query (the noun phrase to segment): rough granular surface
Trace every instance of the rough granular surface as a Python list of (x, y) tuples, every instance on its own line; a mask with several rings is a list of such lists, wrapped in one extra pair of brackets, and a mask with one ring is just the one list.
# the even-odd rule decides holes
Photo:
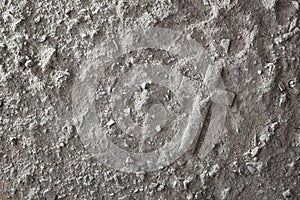
[(59, 0), (0, 0), (0, 200), (69, 200), (115, 199), (120, 200), (192, 199), (240, 200), (300, 199), (300, 51), (299, 0), (138, 0), (77, 0), (73, 1)]

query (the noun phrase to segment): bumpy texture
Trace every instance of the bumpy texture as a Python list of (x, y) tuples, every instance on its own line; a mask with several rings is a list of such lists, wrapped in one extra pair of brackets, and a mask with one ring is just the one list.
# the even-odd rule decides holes
[[(72, 1), (58, 0), (1, 0), (0, 5), (0, 188), (0, 199), (44, 199), (48, 200), (63, 199), (220, 199), (300, 199), (300, 73), (299, 0), (151, 0), (145, 1), (127, 0), (113, 1), (79, 0)], [(80, 79), (91, 81), (82, 71), (89, 71), (90, 63), (97, 62), (100, 70), (93, 71), (100, 80), (93, 80), (95, 92), (93, 101), (99, 125), (105, 128), (109, 140), (124, 150), (135, 153), (142, 152), (146, 153), (162, 147), (176, 135), (176, 127), (193, 127), (187, 133), (193, 133), (197, 136), (185, 141), (191, 147), (181, 152), (179, 158), (154, 170), (134, 170), (130, 165), (135, 162), (130, 157), (122, 164), (116, 155), (112, 155), (124, 170), (115, 167), (97, 157), (85, 144), (76, 111), (83, 108), (90, 94), (74, 100), (74, 92), (89, 92), (90, 87), (81, 88)], [(93, 52), (99, 55), (105, 52), (102, 43), (115, 41), (115, 36), (127, 30), (137, 29), (146, 30), (155, 28), (182, 33), (197, 44), (191, 48), (202, 49), (207, 55), (198, 64), (186, 59), (189, 55), (179, 55), (185, 47), (173, 45), (170, 49), (157, 49), (155, 45), (163, 45), (172, 35), (164, 41), (146, 41), (151, 48), (133, 49), (119, 55), (113, 61), (100, 63)], [(167, 73), (176, 70), (175, 78), (183, 77), (180, 83), (187, 84), (178, 97), (188, 94), (187, 101), (195, 94), (226, 107), (226, 115), (215, 117), (214, 113), (222, 113), (223, 107), (214, 106), (204, 101), (198, 104), (186, 103), (176, 107), (176, 89), (169, 90), (172, 85), (176, 88), (177, 81), (169, 81), (164, 77), (160, 78), (154, 73), (153, 80), (169, 82), (164, 85), (138, 79), (144, 75), (138, 67), (148, 64)], [(128, 120), (139, 125), (145, 124), (151, 128), (140, 136), (141, 131), (134, 131), (136, 137), (124, 134)], [(211, 84), (201, 85), (221, 76), (221, 90), (212, 91)], [(195, 116), (200, 124), (188, 126), (186, 115)], [(136, 84), (130, 95), (121, 96), (129, 84)], [(205, 64), (214, 66), (213, 71), (196, 68)], [(195, 92), (189, 82), (195, 82), (202, 92)], [(121, 110), (130, 117), (124, 118), (119, 116)], [(145, 137), (145, 145), (135, 138)], [(126, 100), (128, 108), (120, 104)], [(168, 114), (170, 110), (174, 111), (177, 115)], [(146, 117), (151, 114), (156, 121)], [(126, 47), (128, 40), (121, 40)], [(198, 108), (205, 104), (206, 110)], [(222, 132), (218, 127), (222, 123)], [(172, 157), (168, 155), (159, 158)]]

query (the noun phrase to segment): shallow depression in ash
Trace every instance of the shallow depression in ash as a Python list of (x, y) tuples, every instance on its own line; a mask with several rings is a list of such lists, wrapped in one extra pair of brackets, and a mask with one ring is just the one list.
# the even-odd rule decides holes
[[(176, 114), (180, 112), (179, 106), (175, 99), (175, 95), (171, 90), (164, 86), (154, 83), (150, 78), (146, 78), (141, 76), (139, 80), (143, 80), (141, 84), (137, 83), (131, 84), (127, 87), (122, 83), (122, 77), (117, 77), (115, 82), (102, 79), (101, 80), (98, 86), (98, 99), (96, 99), (96, 108), (101, 126), (108, 126), (107, 136), (112, 142), (121, 148), (133, 152), (149, 152), (157, 149), (163, 145), (172, 138), (173, 134), (172, 130), (170, 129)], [(103, 87), (104, 85), (112, 90), (107, 92), (103, 92)], [(117, 100), (113, 100), (111, 93), (117, 93)], [(116, 91), (115, 87), (122, 87), (120, 91)], [(112, 85), (106, 85), (109, 81)]]

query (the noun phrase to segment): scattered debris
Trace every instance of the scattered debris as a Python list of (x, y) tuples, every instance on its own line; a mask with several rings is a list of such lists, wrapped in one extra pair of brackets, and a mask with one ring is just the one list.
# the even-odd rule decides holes
[(53, 56), (56, 51), (56, 49), (54, 48), (46, 48), (41, 54), (40, 59), (41, 59), (39, 64), (41, 67), (42, 71), (45, 71)]
[(132, 164), (134, 161), (131, 157), (127, 157), (126, 162), (126, 164)]
[[(299, 147), (300, 147), (300, 134), (297, 134), (296, 137), (296, 146)], [(299, 129), (300, 129), (300, 128), (299, 127)]]
[(269, 10), (273, 9), (277, 0), (262, 0), (262, 3), (264, 7), (268, 10)]
[(203, 4), (206, 6), (209, 6), (210, 4), (208, 0), (203, 0)]
[(145, 178), (146, 173), (142, 171), (140, 172), (136, 172), (136, 176), (140, 178), (142, 182), (146, 179)]
[(260, 76), (263, 72), (262, 70), (258, 70), (257, 72)]
[(287, 168), (287, 172), (285, 176), (288, 177), (292, 176), (292, 174), (295, 169), (295, 162), (290, 162), (292, 163), (287, 164), (288, 170)]
[(162, 130), (160, 125), (157, 125), (155, 128), (156, 132), (158, 132), (158, 133)]
[(12, 10), (10, 9), (11, 10), (6, 10), (6, 11), (2, 13), (2, 17), (5, 23), (9, 23), (10, 25), (11, 30), (15, 31), (18, 25), (19, 24), (20, 24), (23, 19), (24, 18), (18, 18), (13, 16), (11, 13)]
[(256, 171), (261, 172), (261, 171), (263, 164), (262, 162), (248, 161), (250, 162), (246, 162), (247, 169), (248, 169), (251, 174), (254, 174)]
[(257, 156), (261, 148), (262, 147), (256, 146), (255, 147), (249, 150), (245, 153), (244, 152), (245, 157), (247, 155), (249, 155), (253, 158)]
[(219, 164), (215, 164), (208, 173), (208, 174), (210, 177), (214, 177), (219, 170), (220, 168)]
[(224, 50), (226, 54), (227, 52), (228, 54), (228, 52), (230, 45), (231, 40), (229, 39), (222, 39), (220, 45)]
[(289, 87), (291, 88), (295, 88), (296, 84), (296, 81), (294, 80), (290, 80), (288, 83)]
[(295, 10), (299, 10), (299, 3), (296, 1), (292, 1), (293, 6), (297, 9)]
[(292, 193), (291, 193), (290, 189), (287, 190), (282, 193), (282, 196), (286, 199), (291, 198), (292, 197)]
[(25, 67), (29, 67), (28, 68), (33, 66), (33, 61), (31, 60), (27, 60), (25, 63)]
[(157, 188), (159, 184), (160, 183), (151, 183), (149, 187), (150, 190), (153, 190)]
[[(47, 200), (66, 199), (160, 199), (164, 198), (209, 199), (235, 199), (239, 195), (259, 199), (261, 194), (259, 190), (266, 174), (274, 170), (272, 165), (270, 171), (264, 170), (260, 181), (252, 181), (251, 190), (244, 190), (245, 185), (254, 176), (239, 176), (246, 171), (246, 175), (259, 173), (265, 162), (260, 162), (271, 149), (269, 143), (279, 123), (270, 123), (258, 134), (252, 147), (245, 153), (246, 159), (236, 152), (244, 151), (242, 143), (246, 132), (257, 133), (256, 120), (261, 120), (270, 113), (278, 116), (283, 128), (290, 121), (283, 109), (287, 102), (293, 114), (298, 114), (294, 99), (298, 84), (295, 71), (299, 65), (299, 59), (293, 51), (299, 30), (298, 15), (290, 16), (290, 11), (299, 10), (299, 2), (294, 0), (292, 4), (275, 0), (261, 0), (262, 5), (252, 4), (247, 6), (247, 12), (240, 8), (245, 2), (228, 0), (222, 1), (205, 0), (185, 5), (169, 0), (149, 2), (128, 1), (120, 0), (115, 11), (114, 2), (106, 1), (94, 1), (87, 6), (84, 2), (79, 3), (45, 2), (22, 0), (16, 2), (4, 0), (0, 16), (0, 139), (1, 175), (5, 183), (5, 191), (21, 199), (43, 199)], [(67, 108), (74, 108), (67, 102), (60, 102), (69, 98), (71, 87), (79, 66), (88, 67), (90, 60), (86, 53), (103, 40), (113, 40), (112, 35), (123, 30), (123, 26), (131, 27), (141, 23), (147, 27), (158, 23), (159, 27), (167, 27), (173, 30), (183, 28), (196, 33), (192, 36), (204, 44), (216, 61), (225, 59), (226, 72), (222, 73), (227, 85), (237, 93), (224, 91), (216, 94), (214, 101), (229, 106), (236, 105), (239, 115), (235, 116), (229, 111), (226, 123), (235, 117), (237, 122), (231, 134), (226, 133), (211, 155), (205, 154), (205, 158), (193, 156), (182, 164), (174, 163), (168, 167), (162, 167), (157, 171), (150, 172), (124, 173), (101, 164), (86, 150), (77, 137), (79, 131), (70, 125), (64, 126), (65, 120), (72, 115)], [(169, 53), (166, 49), (157, 50), (156, 43), (164, 44), (173, 37), (160, 41), (142, 41), (153, 45), (153, 48), (138, 50), (128, 48), (128, 54), (121, 55), (118, 59), (121, 65), (128, 62), (127, 57), (132, 56), (131, 64), (120, 69), (118, 64), (106, 75), (110, 78), (104, 81), (96, 107), (100, 101), (107, 102), (103, 109), (110, 111), (112, 103), (109, 99), (110, 91), (114, 91), (114, 87), (107, 86), (113, 73), (122, 75), (129, 69), (134, 68), (144, 62), (146, 57), (150, 64), (154, 59), (161, 59), (166, 67), (170, 67), (176, 71), (179, 58), (175, 55), (171, 58), (160, 56)], [(189, 111), (185, 112), (178, 108), (173, 91), (175, 87), (159, 95), (158, 101), (154, 94), (145, 92), (140, 95), (134, 95), (122, 102), (126, 105), (118, 111), (142, 125), (148, 109), (146, 103), (163, 101), (164, 106), (176, 111), (175, 115), (185, 118)], [(137, 141), (122, 138), (125, 134), (117, 134), (112, 143), (126, 151), (139, 152), (140, 146), (145, 145), (145, 153), (162, 147), (173, 135), (167, 131), (170, 126), (152, 122), (151, 131), (164, 132), (153, 139), (141, 144)], [(294, 153), (283, 155), (286, 162), (276, 164), (276, 168), (285, 170), (291, 184), (298, 180), (294, 178), (299, 162), (294, 160)], [(282, 194), (282, 198), (297, 198), (298, 187), (283, 186), (284, 179), (279, 172), (276, 176), (280, 183), (269, 183), (269, 187)], [(265, 101), (277, 95), (275, 103), (281, 107), (273, 106), (267, 112), (262, 108), (258, 115), (252, 113), (262, 93)], [(300, 147), (300, 134), (287, 130), (290, 134), (286, 137), (288, 148)], [(110, 127), (118, 123), (118, 118), (110, 119), (111, 115), (98, 110), (101, 115), (101, 123)], [(258, 6), (265, 6), (267, 15), (257, 27), (255, 12), (260, 10)], [(148, 91), (155, 86), (140, 80), (135, 86), (138, 92), (141, 88)], [(203, 135), (199, 136), (199, 142), (193, 148), (202, 153), (202, 139), (206, 133), (204, 128)], [(109, 48), (103, 48), (96, 56), (101, 57), (103, 53), (114, 54)], [(286, 81), (278, 83), (279, 92), (274, 94), (274, 85), (280, 77)], [(171, 130), (181, 130), (180, 124), (185, 120), (177, 120)], [(219, 164), (209, 165), (216, 162), (214, 155), (218, 152), (232, 152), (236, 155), (223, 153), (217, 156)], [(130, 166), (137, 162), (136, 158), (127, 157), (126, 162)], [(166, 116), (160, 117), (173, 123), (172, 116), (168, 112)], [(165, 80), (169, 86), (177, 85), (177, 80)], [(277, 197), (269, 191), (264, 198), (273, 199)], [(211, 120), (209, 112), (206, 121), (214, 125), (219, 122)], [(25, 20), (23, 16), (31, 12), (35, 15)], [(8, 101), (13, 94), (20, 94), (16, 99)], [(106, 63), (99, 62), (99, 67), (109, 65), (110, 61)], [(185, 47), (173, 45), (168, 50)], [(267, 89), (257, 91), (253, 85)], [(213, 140), (219, 135), (212, 135), (209, 141)], [(285, 55), (287, 59), (287, 64), (282, 64)], [(7, 197), (0, 192), (0, 199)], [(123, 43), (132, 42), (129, 37)], [(238, 94), (240, 101), (234, 102)], [(155, 109), (154, 114), (162, 115)], [(264, 68), (260, 65), (269, 62)], [(235, 180), (231, 175), (240, 177)], [(89, 90), (89, 85), (82, 90)], [(212, 178), (221, 176), (220, 180)], [(234, 55), (228, 56), (228, 51)], [(297, 116), (292, 120), (297, 122)], [(273, 26), (268, 27), (265, 22)]]
[(225, 188), (221, 193), (221, 200), (225, 200), (229, 194), (231, 189), (230, 186), (229, 188)]
[(0, 181), (0, 200), (14, 200), (16, 199), (12, 197), (6, 193), (2, 191), (3, 187), (2, 189), (3, 186), (1, 180)]
[(56, 198), (56, 193), (52, 191), (49, 189), (48, 189), (44, 191), (43, 195), (46, 199), (47, 200), (55, 200)]
[(115, 124), (115, 121), (111, 119), (107, 122), (107, 124), (106, 125), (110, 127), (111, 126)]
[(283, 42), (284, 42), (300, 32), (300, 30), (297, 26), (297, 28), (294, 28), (293, 31), (286, 33), (285, 33), (282, 35), (274, 39), (274, 42), (278, 45), (282, 43)]
[(131, 113), (131, 109), (130, 108), (126, 108), (124, 111), (125, 114), (129, 115)]
[(54, 85), (56, 86), (54, 87), (60, 88), (65, 81), (67, 80), (70, 75), (70, 72), (69, 74), (68, 70), (63, 71), (57, 70), (51, 75)]
[(194, 179), (194, 176), (190, 175), (192, 176), (190, 176), (183, 181), (183, 185), (185, 190), (189, 189), (188, 188), (188, 184)]
[(186, 196), (186, 199), (189, 200), (193, 200), (194, 199), (194, 195), (192, 193), (188, 193)]
[(165, 189), (165, 185), (163, 184), (159, 184), (156, 190), (159, 192), (161, 192)]
[(295, 18), (290, 22), (289, 27), (289, 32), (293, 31), (294, 29), (297, 25), (297, 23), (298, 19), (296, 18)]
[(279, 127), (279, 123), (278, 122), (274, 122), (270, 124), (265, 127), (260, 134), (259, 141), (260, 139), (261, 147), (266, 145), (268, 141), (269, 142), (271, 138), (271, 136), (275, 134), (275, 130)]
[(254, 174), (256, 170), (256, 168), (249, 164), (247, 164), (247, 168), (251, 174)]
[(287, 99), (287, 94), (285, 93), (283, 94), (281, 94), (279, 100), (279, 107), (283, 108), (285, 106)]
[(278, 83), (278, 87), (279, 91), (283, 93), (286, 89), (286, 88), (283, 82), (281, 81)]

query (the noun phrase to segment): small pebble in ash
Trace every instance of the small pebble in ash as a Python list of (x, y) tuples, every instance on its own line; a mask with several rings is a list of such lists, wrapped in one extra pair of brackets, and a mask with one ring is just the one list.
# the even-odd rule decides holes
[(258, 70), (257, 73), (260, 75), (263, 73), (262, 70)]
[(56, 199), (56, 195), (55, 192), (54, 192), (50, 190), (46, 190), (44, 193), (44, 198), (45, 196), (46, 200), (55, 200)]
[(290, 189), (287, 190), (282, 193), (282, 196), (286, 199), (291, 198), (292, 197), (292, 193), (291, 193)]
[(254, 174), (256, 170), (255, 167), (254, 167), (251, 165), (247, 165), (247, 167), (248, 171), (252, 174)]
[(111, 119), (107, 124), (108, 127), (109, 125), (109, 127), (115, 124), (115, 121)]
[(159, 125), (157, 126), (156, 126), (155, 130), (159, 133), (161, 130), (161, 126)]
[(279, 82), (278, 84), (278, 88), (280, 92), (284, 92), (286, 88), (285, 87), (284, 83), (283, 82)]
[(287, 100), (287, 96), (286, 93), (281, 95), (280, 96), (279, 103), (279, 107), (283, 108), (284, 107)]
[(25, 63), (25, 67), (27, 67), (28, 68), (33, 66), (33, 61), (31, 60), (27, 60)]
[(295, 88), (296, 84), (296, 81), (294, 80), (290, 80), (288, 84), (290, 88)]

